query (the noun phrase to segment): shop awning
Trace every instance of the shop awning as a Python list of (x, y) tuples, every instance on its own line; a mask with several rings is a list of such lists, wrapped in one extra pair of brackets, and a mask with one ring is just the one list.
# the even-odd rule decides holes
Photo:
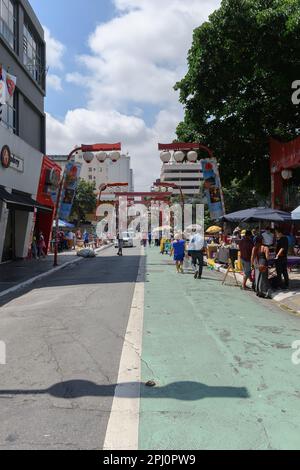
[(35, 208), (38, 210), (46, 212), (52, 212), (52, 208), (45, 206), (40, 204), (36, 201), (29, 195), (25, 193), (14, 192), (10, 193), (4, 188), (0, 186), (0, 199), (6, 203), (8, 207), (13, 209), (30, 212), (33, 212)]

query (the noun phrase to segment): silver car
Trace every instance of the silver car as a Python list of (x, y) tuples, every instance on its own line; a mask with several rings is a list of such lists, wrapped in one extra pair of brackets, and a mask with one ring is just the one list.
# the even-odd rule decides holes
[[(131, 234), (127, 232), (123, 232), (122, 235), (123, 243), (123, 247), (126, 248), (132, 248), (134, 245), (132, 234)], [(115, 242), (115, 247), (118, 248), (118, 239), (116, 239)]]

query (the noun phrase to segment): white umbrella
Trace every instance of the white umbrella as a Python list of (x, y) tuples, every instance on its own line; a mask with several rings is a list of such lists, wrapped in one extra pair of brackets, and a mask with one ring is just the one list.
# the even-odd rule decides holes
[(300, 206), (298, 206), (295, 210), (291, 212), (292, 218), (292, 220), (300, 220)]
[(168, 231), (172, 229), (170, 225), (167, 225), (159, 227), (153, 229), (152, 231), (153, 233), (155, 232), (164, 231)]

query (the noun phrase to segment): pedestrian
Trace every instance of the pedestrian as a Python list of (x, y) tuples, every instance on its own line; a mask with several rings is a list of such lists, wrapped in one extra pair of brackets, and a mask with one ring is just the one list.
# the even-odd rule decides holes
[(67, 245), (68, 243), (68, 249), (71, 250), (73, 249), (74, 243), (75, 234), (70, 230), (69, 230), (66, 235)]
[(148, 240), (149, 246), (151, 249), (152, 243), (152, 235), (151, 230), (148, 234)]
[(60, 230), (58, 235), (59, 241), (59, 250), (60, 252), (64, 251), (65, 247), (65, 241), (66, 243), (64, 231), (62, 230)]
[(247, 284), (248, 278), (250, 281), (251, 275), (251, 261), (252, 251), (254, 246), (252, 240), (252, 234), (250, 230), (246, 230), (244, 237), (241, 241), (240, 240), (239, 246), (241, 257), (241, 261), (244, 275), (243, 278), (243, 282), (242, 289), (246, 290), (247, 288)]
[(160, 240), (160, 254), (164, 255), (163, 254), (165, 253), (165, 244), (166, 240), (163, 236)]
[(123, 256), (123, 240), (119, 233), (117, 234), (118, 246), (118, 251), (117, 255), (119, 256)]
[(259, 227), (256, 227), (252, 229), (252, 240), (254, 245), (255, 245), (256, 239), (259, 235), (260, 237), (260, 232)]
[(170, 255), (171, 253), (172, 246), (171, 241), (170, 239), (167, 239), (165, 243), (165, 254)]
[(262, 232), (263, 242), (264, 245), (269, 247), (269, 248), (273, 246), (274, 244), (274, 235), (271, 231), (270, 227), (266, 227), (266, 229)]
[(277, 277), (277, 283), (278, 287), (282, 285), (282, 275), (284, 279), (283, 289), (289, 289), (289, 278), (287, 266), (287, 259), (289, 246), (288, 245), (288, 238), (283, 234), (282, 229), (276, 228), (277, 245), (276, 246), (276, 256), (275, 261)]
[(254, 268), (255, 272), (255, 287), (256, 295), (260, 297), (266, 298), (270, 298), (270, 286), (268, 278), (268, 270), (269, 248), (263, 244), (263, 238), (260, 236), (256, 236), (255, 246), (252, 251), (251, 264)]
[(46, 245), (43, 234), (42, 232), (39, 233), (38, 242), (38, 257), (41, 257), (46, 258)]
[(76, 232), (76, 239), (78, 240), (82, 240), (82, 233), (80, 229), (80, 227)]
[(31, 252), (34, 259), (38, 259), (38, 251), (37, 242), (37, 238), (34, 234), (33, 237), (31, 247)]
[(201, 279), (202, 277), (203, 268), (204, 260), (203, 250), (205, 245), (205, 241), (203, 236), (199, 232), (195, 232), (192, 236), (192, 237), (188, 246), (188, 251), (189, 257), (190, 255), (192, 259), (192, 263), (194, 271), (194, 278), (197, 279)]
[(86, 249), (89, 245), (89, 234), (86, 230), (83, 235), (84, 246)]
[(172, 245), (173, 245), (174, 255), (174, 260), (176, 264), (176, 267), (177, 273), (184, 273), (183, 268), (183, 263), (185, 255), (185, 242), (182, 238), (180, 234), (176, 234), (175, 239), (175, 240)]

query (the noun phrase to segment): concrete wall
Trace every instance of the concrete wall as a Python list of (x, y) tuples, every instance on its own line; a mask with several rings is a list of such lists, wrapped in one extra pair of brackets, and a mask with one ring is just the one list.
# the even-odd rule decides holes
[(4, 246), (6, 231), (8, 216), (9, 211), (8, 210), (5, 203), (3, 203), (0, 199), (0, 262), (1, 264), (2, 255)]
[(24, 172), (17, 171), (11, 168), (4, 169), (0, 163), (0, 185), (28, 193), (35, 197), (36, 195), (40, 176), (43, 154), (39, 152), (25, 142), (21, 139), (10, 132), (2, 126), (0, 126), (0, 147), (7, 144), (10, 148), (12, 153), (17, 156), (23, 158), (24, 162)]
[(31, 231), (33, 227), (33, 213), (22, 211), (15, 211), (15, 234), (16, 256), (18, 258), (26, 258), (28, 254), (28, 251)]

